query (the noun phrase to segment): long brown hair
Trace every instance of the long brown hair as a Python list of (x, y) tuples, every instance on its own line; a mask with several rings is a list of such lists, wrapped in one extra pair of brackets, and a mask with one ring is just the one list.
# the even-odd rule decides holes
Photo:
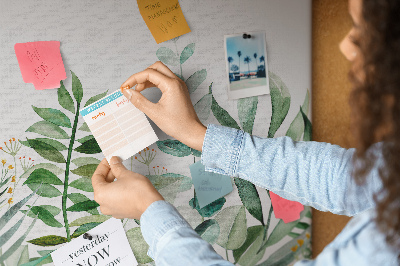
[[(386, 242), (396, 250), (400, 251), (400, 18), (400, 0), (363, 0), (361, 33), (355, 42), (359, 47), (362, 57), (362, 63), (358, 66), (354, 66), (350, 74), (354, 89), (350, 101), (355, 119), (354, 125), (355, 135), (358, 141), (355, 160), (359, 163), (354, 172), (354, 177), (359, 184), (363, 183), (367, 175), (373, 167), (377, 157), (367, 151), (375, 142), (382, 141), (382, 158), (385, 166), (379, 168), (379, 173), (384, 188), (374, 196), (377, 214), (375, 220), (380, 230), (386, 237)], [(361, 79), (358, 73), (359, 69), (363, 74)]]

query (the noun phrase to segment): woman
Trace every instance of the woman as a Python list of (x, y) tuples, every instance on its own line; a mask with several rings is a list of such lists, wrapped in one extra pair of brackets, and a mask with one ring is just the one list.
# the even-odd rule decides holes
[[(353, 27), (340, 45), (341, 51), (352, 64), (351, 78), (354, 88), (351, 99), (357, 148), (348, 150), (327, 143), (307, 142), (294, 142), (290, 138), (264, 139), (251, 136), (239, 130), (212, 125), (207, 128), (202, 125), (193, 108), (185, 84), (159, 61), (144, 71), (131, 76), (121, 87), (125, 96), (159, 126), (164, 132), (196, 150), (202, 150), (202, 162), (208, 170), (248, 180), (261, 187), (268, 189), (289, 200), (294, 200), (321, 210), (351, 216), (356, 215), (330, 245), (314, 260), (300, 261), (295, 265), (397, 265), (399, 261), (400, 239), (400, 141), (400, 50), (400, 0), (349, 0), (349, 9), (353, 22)], [(231, 265), (216, 253), (210, 245), (199, 237), (174, 207), (167, 203), (146, 177), (127, 170), (118, 158), (113, 157), (109, 166), (106, 160), (101, 162), (92, 178), (95, 200), (99, 203), (102, 213), (112, 215), (117, 218), (126, 217), (140, 219), (142, 233), (150, 247), (149, 255), (155, 259), (157, 265)], [(162, 97), (155, 105), (139, 93), (144, 89), (155, 86), (161, 89)], [(136, 90), (129, 89), (136, 85)]]

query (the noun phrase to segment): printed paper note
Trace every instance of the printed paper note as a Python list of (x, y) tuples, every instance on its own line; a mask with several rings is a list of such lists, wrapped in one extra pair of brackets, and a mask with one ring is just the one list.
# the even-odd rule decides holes
[(200, 161), (190, 165), (190, 168), (192, 179), (196, 193), (200, 208), (201, 208), (222, 197), (229, 193), (233, 190), (231, 179), (229, 176), (219, 174), (205, 171), (205, 168)]
[(137, 0), (139, 10), (146, 24), (153, 36), (157, 43), (157, 44), (185, 34), (191, 31), (187, 23), (183, 14), (180, 6), (178, 0)]
[(66, 73), (60, 51), (60, 42), (56, 41), (38, 41), (40, 42), (17, 43), (14, 47), (17, 58), (23, 79), (25, 83), (33, 83), (36, 90), (60, 88), (60, 80), (66, 79)]
[(271, 202), (273, 207), (274, 213), (276, 218), (280, 218), (285, 222), (283, 223), (288, 223), (299, 219), (300, 217), (300, 213), (304, 210), (304, 206), (301, 203), (287, 200), (272, 192), (270, 192)]
[(110, 219), (99, 225), (86, 233), (92, 235), (92, 240), (84, 239), (82, 235), (60, 248), (52, 252), (51, 255), (55, 266), (75, 266), (79, 265), (83, 266), (94, 265), (98, 266), (115, 265), (138, 265), (131, 248), (120, 220), (111, 217)]
[(118, 90), (113, 93), (82, 109), (80, 113), (83, 117), (96, 140), (102, 150), (105, 157), (109, 161), (112, 156), (117, 156), (124, 160), (129, 158), (141, 150), (157, 141), (158, 139), (144, 113), (138, 109)]

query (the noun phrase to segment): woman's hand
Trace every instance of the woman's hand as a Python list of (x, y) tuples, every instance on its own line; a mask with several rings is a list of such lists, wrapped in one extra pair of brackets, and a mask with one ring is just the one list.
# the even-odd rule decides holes
[[(144, 176), (128, 170), (122, 163), (119, 157), (112, 157), (109, 165), (106, 159), (102, 160), (92, 177), (92, 183), (94, 191), (94, 198), (96, 202), (100, 204), (100, 212), (106, 215), (111, 215), (116, 218), (130, 218), (139, 219), (145, 210), (155, 201), (164, 200), (160, 193), (155, 188), (149, 180), (149, 179)], [(113, 181), (116, 177), (117, 181)]]
[[(199, 120), (191, 102), (188, 90), (185, 83), (174, 74), (170, 69), (160, 62), (157, 62), (143, 71), (133, 75), (126, 81), (122, 84), (121, 89), (123, 93), (136, 107), (147, 115), (162, 130), (167, 134), (177, 139), (183, 143), (197, 150), (201, 151), (206, 131), (206, 127)], [(158, 103), (153, 103), (144, 97), (140, 92), (150, 87), (157, 87), (162, 91), (162, 96)], [(135, 90), (130, 88), (136, 85)]]

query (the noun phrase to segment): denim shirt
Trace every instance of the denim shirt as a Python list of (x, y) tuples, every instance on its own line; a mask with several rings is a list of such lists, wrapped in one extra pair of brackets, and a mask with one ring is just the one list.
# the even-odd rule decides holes
[[(374, 219), (375, 214), (373, 196), (382, 186), (377, 169), (382, 160), (378, 157), (376, 166), (369, 175), (364, 185), (358, 186), (351, 176), (354, 149), (346, 149), (326, 143), (312, 142), (297, 142), (288, 137), (265, 139), (250, 135), (239, 130), (209, 124), (203, 144), (202, 163), (206, 166), (206, 170), (247, 180), (260, 187), (270, 190), (284, 198), (314, 207), (319, 210), (353, 217), (339, 235), (313, 260), (304, 260), (297, 262), (295, 266), (321, 265), (325, 266), (336, 265), (397, 265), (397, 253), (386, 244), (385, 237), (378, 229)], [(157, 265), (233, 265), (215, 252), (212, 246), (201, 238), (190, 226), (172, 205), (164, 201), (156, 201), (141, 215), (141, 229), (144, 238), (149, 245), (148, 255), (154, 259)]]

